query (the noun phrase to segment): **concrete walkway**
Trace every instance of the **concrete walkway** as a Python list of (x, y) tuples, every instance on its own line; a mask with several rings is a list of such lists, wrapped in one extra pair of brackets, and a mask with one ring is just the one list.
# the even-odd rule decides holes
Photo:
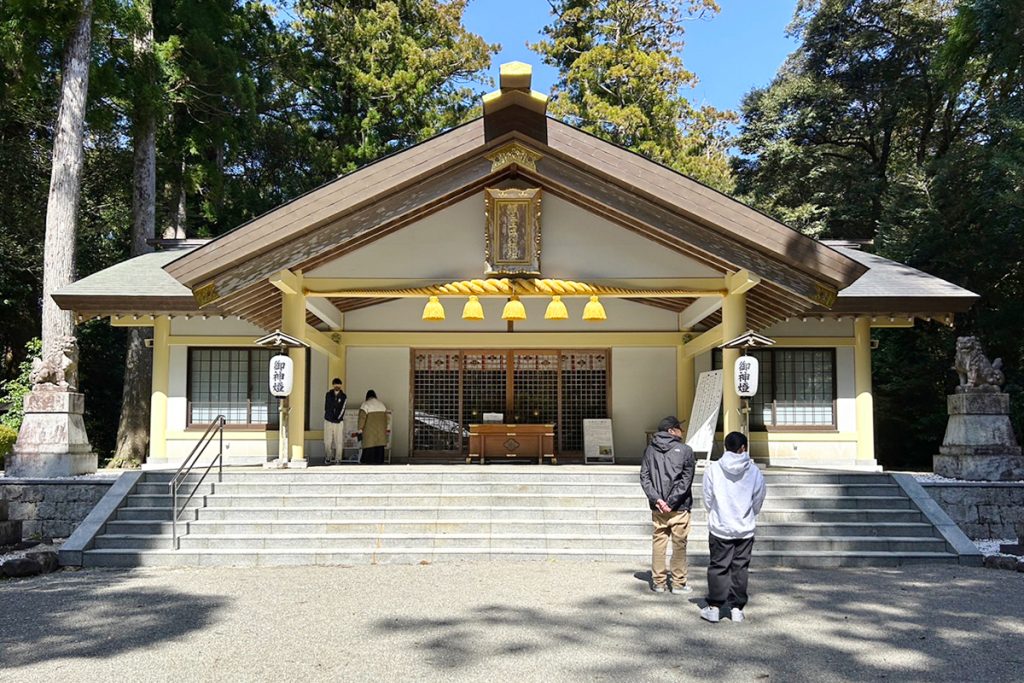
[[(526, 681), (583, 680), (826, 681), (867, 680), (928, 681), (1018, 681), (1024, 666), (1024, 574), (954, 566), (843, 570), (764, 570), (753, 573), (747, 622), (711, 624), (700, 621), (690, 598), (649, 593), (642, 568), (600, 563), (539, 563), (331, 568), (204, 569), (65, 572), (21, 581), (0, 581), (0, 681), (136, 681), (451, 680)], [(702, 594), (703, 571), (693, 571), (696, 596)]]

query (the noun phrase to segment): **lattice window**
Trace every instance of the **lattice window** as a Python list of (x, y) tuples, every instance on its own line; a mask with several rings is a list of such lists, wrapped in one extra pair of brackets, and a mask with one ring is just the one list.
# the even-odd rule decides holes
[(557, 434), (559, 453), (583, 452), (583, 420), (608, 418), (608, 351), (601, 351), (564, 351), (560, 353), (561, 377), (561, 398), (562, 414)]
[[(835, 426), (835, 349), (772, 349), (768, 350), (753, 350), (748, 353), (758, 358), (760, 367), (758, 392), (751, 400), (751, 429), (763, 431), (767, 427), (810, 427), (819, 428)], [(722, 369), (722, 355), (720, 350), (714, 350), (712, 364), (714, 369)]]
[(457, 453), (461, 451), (459, 389), (460, 364), (461, 354), (457, 351), (422, 351), (415, 354), (413, 381), (413, 451)]
[(224, 415), (228, 423), (277, 426), (278, 419), (277, 399), (270, 396), (268, 383), (269, 361), (274, 351), (266, 349), (195, 348), (189, 350), (189, 423), (207, 424), (220, 415)]

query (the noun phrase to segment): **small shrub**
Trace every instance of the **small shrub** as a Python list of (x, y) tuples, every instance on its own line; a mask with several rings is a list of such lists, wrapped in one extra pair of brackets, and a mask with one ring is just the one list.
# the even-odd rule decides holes
[[(0, 424), (13, 430), (16, 435), (20, 428), (23, 417), (23, 398), (31, 389), (30, 375), (34, 358), (41, 356), (41, 340), (35, 337), (26, 344), (26, 359), (18, 365), (18, 374), (15, 378), (0, 383), (0, 402), (7, 403), (9, 411), (0, 417)], [(0, 447), (0, 454), (5, 453)]]
[(12, 449), (18, 435), (18, 431), (6, 425), (0, 424), (0, 469), (2, 469), (4, 460), (6, 456)]

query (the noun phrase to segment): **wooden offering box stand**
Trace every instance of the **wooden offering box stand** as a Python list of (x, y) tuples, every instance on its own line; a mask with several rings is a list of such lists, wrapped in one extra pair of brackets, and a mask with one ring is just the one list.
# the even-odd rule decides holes
[(542, 465), (545, 458), (549, 458), (553, 464), (557, 464), (554, 448), (554, 424), (470, 424), (470, 443), (466, 463), (470, 463), (473, 458), (478, 458), (481, 464), (485, 464), (488, 459), (531, 459)]

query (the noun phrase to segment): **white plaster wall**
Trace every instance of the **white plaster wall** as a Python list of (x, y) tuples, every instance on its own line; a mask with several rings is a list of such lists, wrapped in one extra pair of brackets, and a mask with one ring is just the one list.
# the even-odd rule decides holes
[(840, 321), (835, 319), (826, 318), (822, 320), (810, 317), (805, 321), (794, 318), (786, 322), (780, 322), (761, 333), (771, 338), (784, 337), (852, 337), (854, 333), (854, 324), (852, 318), (847, 317)]
[(614, 446), (617, 463), (639, 463), (645, 446), (645, 432), (656, 427), (661, 418), (676, 413), (676, 348), (613, 348), (611, 365), (612, 371), (612, 413)]
[[(564, 200), (545, 194), (542, 199), (542, 271), (545, 277), (572, 279), (713, 277), (720, 273)], [(484, 198), (482, 192), (305, 274), (310, 277), (397, 278), (444, 280), (482, 277), (484, 241)]]
[(217, 316), (212, 316), (205, 320), (200, 317), (192, 317), (188, 319), (178, 316), (171, 319), (171, 334), (175, 336), (251, 336), (254, 340), (265, 335), (265, 331), (248, 322), (236, 318), (228, 317), (222, 320)]
[(323, 407), (324, 397), (329, 388), (330, 381), (327, 356), (315, 350), (310, 351), (310, 403), (308, 410), (310, 416), (308, 428), (312, 431), (322, 431), (324, 423), (323, 414)]
[(855, 350), (851, 347), (836, 348), (836, 382), (837, 390), (836, 395), (837, 427), (839, 432), (852, 432), (856, 431), (855, 372), (854, 364)]
[[(506, 301), (495, 298), (486, 298), (481, 300), (484, 309), (485, 321), (466, 321), (461, 318), (465, 297), (440, 299), (445, 309), (446, 320), (438, 322), (426, 322), (421, 319), (425, 299), (402, 299), (346, 313), (345, 331), (506, 332), (507, 323), (500, 317)], [(564, 299), (571, 319), (563, 321), (544, 320), (548, 299), (523, 299), (528, 320), (515, 323), (515, 330), (526, 332), (676, 331), (678, 326), (677, 316), (672, 312), (646, 305), (617, 299), (601, 299), (609, 319), (601, 322), (584, 322), (582, 316), (586, 298)]]
[(358, 411), (368, 389), (375, 390), (379, 398), (392, 412), (392, 458), (404, 458), (408, 455), (409, 437), (410, 350), (406, 347), (388, 348), (351, 347), (347, 349), (346, 366), (346, 392), (349, 397), (349, 408)]
[(171, 346), (169, 354), (169, 391), (167, 403), (167, 431), (171, 433), (184, 431), (187, 423), (187, 346)]

